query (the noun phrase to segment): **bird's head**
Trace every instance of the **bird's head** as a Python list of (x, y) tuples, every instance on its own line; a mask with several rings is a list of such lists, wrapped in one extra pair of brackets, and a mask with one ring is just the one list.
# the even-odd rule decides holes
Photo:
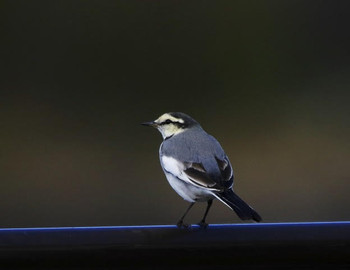
[(157, 119), (153, 121), (149, 122), (141, 123), (146, 126), (150, 126), (158, 129), (162, 135), (164, 140), (178, 134), (192, 127), (200, 125), (194, 119), (187, 115), (183, 113), (179, 112), (170, 112), (162, 115)]

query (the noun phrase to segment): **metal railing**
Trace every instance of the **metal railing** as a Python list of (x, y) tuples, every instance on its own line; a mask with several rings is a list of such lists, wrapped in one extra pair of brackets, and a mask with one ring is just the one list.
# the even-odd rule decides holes
[(159, 226), (75, 227), (47, 228), (18, 228), (0, 229), (0, 266), (27, 266), (40, 267), (48, 269), (52, 266), (65, 268), (75, 266), (87, 266), (91, 269), (103, 266), (108, 267), (138, 267), (143, 268), (159, 266), (164, 267), (181, 267), (187, 269), (207, 269), (272, 267), (281, 267), (286, 266), (290, 268), (309, 267), (322, 267), (350, 269), (350, 222), (315, 222), (311, 223), (272, 223), (250, 224), (223, 224), (211, 225), (206, 229), (201, 229), (197, 226), (187, 229), (179, 229), (173, 225)]

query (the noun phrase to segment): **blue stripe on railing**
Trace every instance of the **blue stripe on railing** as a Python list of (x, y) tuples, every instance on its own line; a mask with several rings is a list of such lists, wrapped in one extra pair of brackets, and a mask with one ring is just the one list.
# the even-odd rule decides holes
[[(162, 229), (175, 228), (177, 229), (176, 225), (133, 225), (131, 226), (100, 226), (78, 227), (38, 227), (0, 228), (0, 233), (8, 231), (42, 231), (65, 230), (90, 230), (111, 229), (115, 230), (138, 229)], [(232, 228), (239, 227), (265, 227), (302, 226), (344, 226), (342, 225), (348, 226), (350, 225), (350, 221), (331, 221), (327, 222), (294, 222), (272, 223), (250, 223), (228, 224), (210, 224), (208, 228), (224, 228), (228, 227)], [(194, 228), (200, 228), (195, 224), (191, 226)]]
[(8, 228), (0, 229), (0, 249), (60, 247), (98, 247), (109, 246), (127, 248), (161, 248), (184, 247), (199, 247), (205, 244), (213, 247), (220, 246), (235, 246), (245, 244), (271, 244), (300, 243), (327, 242), (331, 241), (341, 243), (350, 243), (350, 222), (346, 221), (342, 222), (319, 222), (281, 223), (237, 224), (212, 224), (206, 229), (201, 229), (197, 226), (194, 226), (190, 229), (179, 229), (173, 225), (128, 226), (71, 227), (20, 228)]
[(152, 269), (159, 268), (163, 269), (176, 268), (196, 270), (217, 269), (301, 269), (350, 269), (350, 221), (342, 222), (322, 222), (238, 224), (214, 224), (205, 229), (194, 226), (190, 229), (179, 229), (173, 225), (125, 226), (71, 227), (17, 228), (8, 228), (0, 229), (0, 269), (14, 268), (49, 269), (74, 269), (83, 267), (89, 269)]

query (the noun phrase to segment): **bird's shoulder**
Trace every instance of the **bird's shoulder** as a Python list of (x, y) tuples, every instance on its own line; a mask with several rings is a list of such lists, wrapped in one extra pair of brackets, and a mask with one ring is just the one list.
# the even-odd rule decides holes
[(214, 137), (207, 133), (201, 128), (197, 128), (195, 129), (190, 129), (163, 141), (160, 149), (162, 153), (166, 155), (170, 155), (178, 158), (181, 160), (185, 160), (191, 158), (195, 161), (208, 156), (216, 156), (223, 159), (226, 154), (218, 141)]

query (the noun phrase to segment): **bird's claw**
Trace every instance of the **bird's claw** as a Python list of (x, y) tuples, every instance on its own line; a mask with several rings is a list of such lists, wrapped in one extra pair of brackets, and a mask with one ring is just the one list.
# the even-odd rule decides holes
[(203, 221), (200, 222), (196, 225), (200, 225), (198, 226), (202, 229), (206, 229), (208, 227), (208, 223), (207, 223)]
[(187, 224), (180, 220), (177, 224), (177, 227), (181, 229), (187, 229), (191, 228), (191, 225), (189, 224)]

